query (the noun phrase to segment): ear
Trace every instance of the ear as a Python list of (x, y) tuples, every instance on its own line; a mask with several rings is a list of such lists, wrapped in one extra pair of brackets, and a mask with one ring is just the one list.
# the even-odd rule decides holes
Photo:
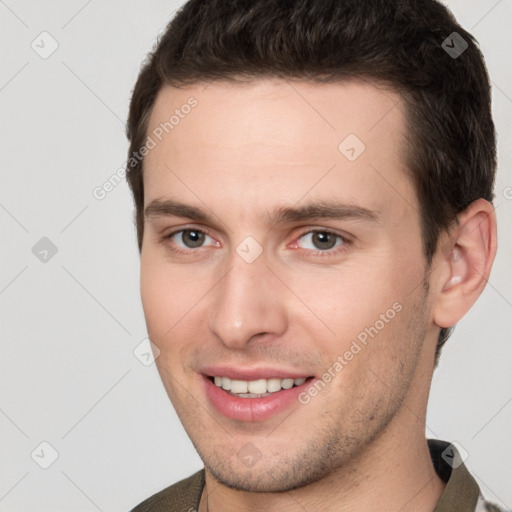
[(446, 243), (441, 245), (439, 252), (434, 259), (435, 268), (432, 275), (431, 284), (433, 303), (432, 307), (434, 324), (442, 328), (454, 326), (467, 312), (472, 306), (483, 290), (489, 277), (497, 249), (496, 216), (492, 204), (483, 199), (478, 199), (459, 215), (455, 224), (449, 229)]

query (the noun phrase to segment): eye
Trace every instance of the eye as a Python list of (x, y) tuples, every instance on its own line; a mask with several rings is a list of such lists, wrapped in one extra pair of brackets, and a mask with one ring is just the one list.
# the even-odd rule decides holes
[(212, 246), (211, 242), (215, 242), (212, 237), (211, 237), (204, 232), (198, 229), (183, 229), (178, 231), (172, 232), (164, 238), (171, 240), (174, 244), (180, 248), (185, 249), (193, 249), (202, 247), (207, 241)]
[(329, 231), (316, 230), (305, 233), (298, 239), (300, 243), (296, 244), (301, 248), (325, 252), (344, 245), (347, 241), (340, 235)]

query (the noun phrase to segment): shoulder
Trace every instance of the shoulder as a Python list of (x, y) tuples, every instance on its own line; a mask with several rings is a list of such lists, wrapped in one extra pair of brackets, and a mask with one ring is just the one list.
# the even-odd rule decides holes
[(192, 512), (196, 511), (198, 506), (204, 484), (204, 468), (193, 475), (174, 484), (162, 490), (148, 498), (131, 510), (131, 512)]
[(485, 499), (476, 481), (467, 468), (464, 463), (464, 458), (459, 451), (457, 444), (434, 439), (428, 439), (428, 446), (434, 468), (439, 477), (446, 483), (446, 485), (434, 512), (451, 512), (455, 510), (459, 511), (474, 512), (512, 512), (503, 509), (497, 505)]
[(507, 512), (506, 510), (493, 503), (488, 501), (484, 499), (482, 495), (480, 495), (479, 500), (479, 504), (481, 501), (481, 508), (477, 508), (475, 512), (483, 511), (488, 512)]

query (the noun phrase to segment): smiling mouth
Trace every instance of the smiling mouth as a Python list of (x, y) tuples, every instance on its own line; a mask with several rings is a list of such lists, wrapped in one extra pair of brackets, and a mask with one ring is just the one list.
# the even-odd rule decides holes
[(248, 381), (231, 379), (223, 376), (208, 376), (209, 380), (229, 394), (241, 398), (260, 398), (268, 396), (281, 391), (290, 389), (299, 386), (312, 379), (314, 377), (288, 378), (280, 378), (260, 379)]

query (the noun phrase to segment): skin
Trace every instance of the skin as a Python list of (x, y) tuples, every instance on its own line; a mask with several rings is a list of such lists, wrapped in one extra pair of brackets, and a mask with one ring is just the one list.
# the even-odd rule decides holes
[[(206, 469), (206, 483), (200, 509), (213, 511), (364, 510), (433, 511), (445, 486), (433, 469), (425, 437), (425, 418), (439, 328), (454, 325), (472, 305), (484, 287), (496, 251), (493, 207), (483, 200), (476, 201), (442, 237), (430, 269), (423, 256), (418, 201), (403, 160), (406, 126), (403, 103), (397, 94), (359, 80), (324, 85), (275, 79), (258, 79), (247, 83), (205, 82), (179, 89), (167, 86), (160, 91), (149, 122), (148, 135), (192, 96), (199, 102), (146, 156), (144, 169), (145, 207), (155, 200), (170, 199), (205, 210), (208, 220), (156, 214), (146, 217), (141, 258), (141, 296), (150, 339), (161, 351), (156, 363), (165, 388)], [(199, 371), (204, 365), (221, 364), (246, 367), (273, 367), (321, 377), (365, 328), (371, 326), (397, 302), (402, 308), (307, 405), (299, 403), (265, 421), (249, 422), (231, 420), (217, 413), (203, 392)], [(372, 210), (377, 220), (314, 218), (270, 224), (268, 216), (278, 208), (302, 206), (324, 200)], [(337, 147), (351, 132), (364, 142), (366, 149), (355, 161), (349, 161)], [(264, 252), (249, 264), (235, 250), (247, 236), (253, 236)], [(164, 236), (184, 228), (206, 231), (203, 246), (187, 248), (180, 233), (169, 239)], [(319, 249), (310, 233), (314, 230), (340, 235), (332, 249)], [(250, 441), (262, 458), (249, 469), (236, 454)]]

